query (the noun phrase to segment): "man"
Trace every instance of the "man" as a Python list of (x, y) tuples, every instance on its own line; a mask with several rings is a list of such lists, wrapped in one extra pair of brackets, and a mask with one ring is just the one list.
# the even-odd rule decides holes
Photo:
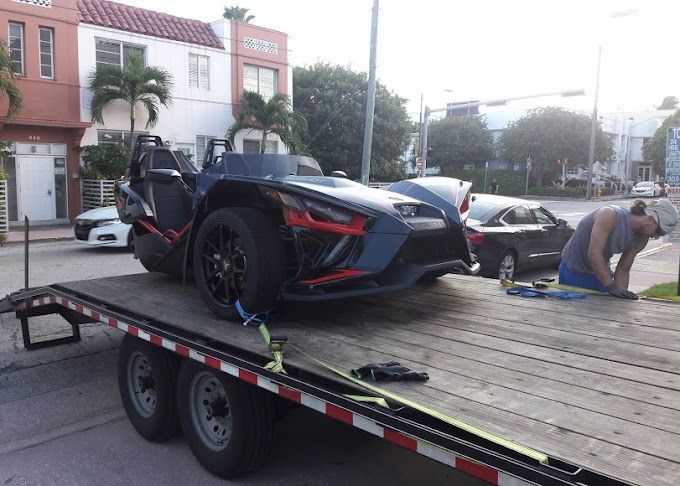
[[(656, 239), (673, 230), (678, 221), (678, 212), (668, 199), (659, 199), (647, 204), (641, 200), (634, 201), (630, 210), (615, 206), (605, 206), (590, 213), (581, 220), (576, 230), (563, 250), (560, 266), (559, 283), (606, 292), (617, 297), (627, 299), (637, 299), (637, 295), (628, 290), (630, 270), (636, 255), (646, 246), (650, 238)], [(614, 273), (612, 274), (610, 260), (612, 255), (622, 253)]]

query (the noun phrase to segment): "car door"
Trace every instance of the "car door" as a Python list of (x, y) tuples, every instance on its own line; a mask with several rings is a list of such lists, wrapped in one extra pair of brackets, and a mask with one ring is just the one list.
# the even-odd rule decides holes
[(560, 226), (556, 217), (543, 207), (538, 205), (530, 207), (536, 221), (541, 230), (541, 242), (538, 253), (535, 257), (537, 265), (549, 265), (560, 259), (563, 246), (566, 244), (565, 233), (566, 226)]
[(514, 243), (515, 248), (518, 254), (518, 265), (527, 266), (534, 266), (535, 256), (537, 249), (541, 243), (542, 234), (542, 230), (536, 223), (529, 207), (525, 205), (517, 205), (507, 211), (501, 220), (504, 224), (509, 226), (513, 229)]

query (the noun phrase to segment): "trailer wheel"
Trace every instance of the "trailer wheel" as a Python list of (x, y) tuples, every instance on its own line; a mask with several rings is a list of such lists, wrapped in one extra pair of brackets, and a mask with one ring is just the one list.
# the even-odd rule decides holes
[(130, 422), (140, 435), (149, 441), (160, 442), (177, 434), (180, 431), (175, 399), (179, 358), (169, 351), (157, 347), (127, 333), (122, 341), (119, 351), (117, 369), (119, 390), (123, 404)]
[(275, 305), (281, 289), (284, 267), (283, 246), (275, 225), (263, 212), (250, 208), (222, 208), (211, 213), (201, 225), (196, 236), (193, 251), (193, 272), (197, 286), (208, 307), (216, 314), (225, 319), (238, 321), (240, 317), (235, 306), (237, 299), (247, 312), (255, 313), (268, 311)]
[(257, 468), (267, 455), (271, 447), (273, 438), (273, 396), (267, 392), (215, 370), (206, 367), (192, 360), (185, 360), (180, 368), (177, 400), (181, 425), (192, 452), (202, 466), (212, 473), (223, 478), (232, 478), (249, 472)]

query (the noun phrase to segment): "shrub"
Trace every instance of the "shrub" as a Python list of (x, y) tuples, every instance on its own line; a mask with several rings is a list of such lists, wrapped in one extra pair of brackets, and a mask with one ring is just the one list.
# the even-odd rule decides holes
[(478, 193), (488, 193), (488, 187), (494, 178), (499, 184), (499, 194), (507, 196), (519, 196), (524, 194), (526, 182), (526, 172), (501, 169), (488, 170), (486, 181), (486, 187), (484, 187), (485, 169), (460, 169), (450, 168), (442, 174), (448, 177), (454, 177), (463, 180), (472, 182), (472, 191)]
[(0, 231), (0, 246), (3, 246), (6, 240), (6, 236), (5, 233), (1, 233)]
[(117, 179), (123, 176), (128, 165), (129, 149), (127, 145), (120, 143), (113, 145), (90, 145), (81, 147), (81, 153), (84, 164), (81, 173), (83, 178), (96, 179)]

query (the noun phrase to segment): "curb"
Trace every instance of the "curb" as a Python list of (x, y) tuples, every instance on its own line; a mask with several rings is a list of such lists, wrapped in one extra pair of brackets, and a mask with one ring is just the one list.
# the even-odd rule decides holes
[[(29, 244), (46, 242), (44, 243), (52, 242), (74, 240), (73, 236), (64, 237), (60, 237), (53, 237), (35, 238), (36, 239), (29, 238)], [(5, 246), (13, 246), (22, 245), (26, 242), (23, 239), (18, 241), (5, 241), (0, 247), (1, 248)]]

